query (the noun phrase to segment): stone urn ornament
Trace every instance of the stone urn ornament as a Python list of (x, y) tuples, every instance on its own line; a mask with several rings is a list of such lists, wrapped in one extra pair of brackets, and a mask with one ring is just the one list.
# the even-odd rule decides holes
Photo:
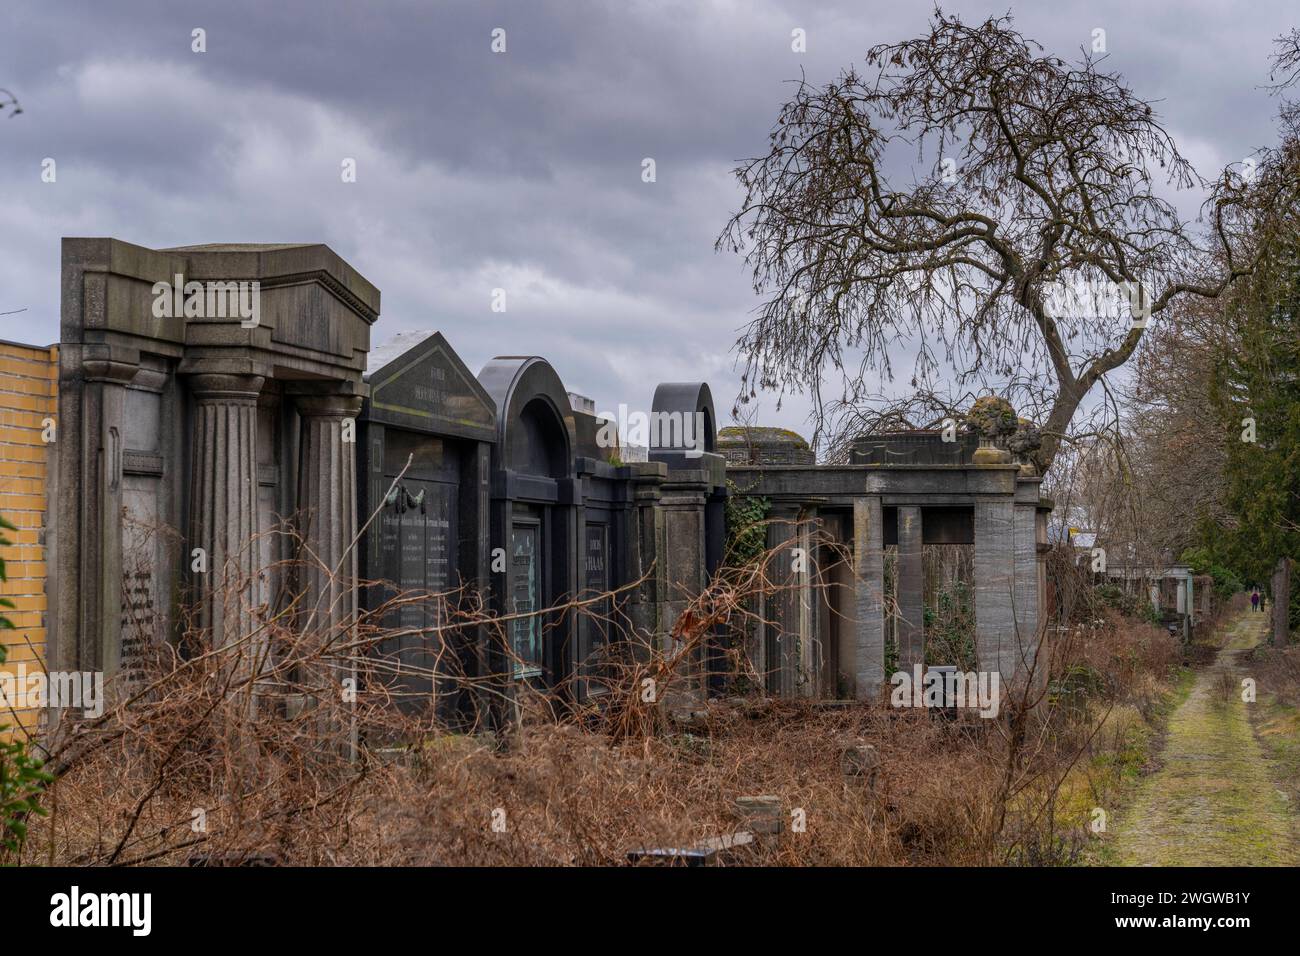
[(979, 445), (975, 451), (972, 459), (975, 464), (1007, 464), (1011, 462), (1011, 454), (1006, 445), (1007, 440), (1018, 428), (1018, 420), (1015, 408), (1005, 399), (993, 394), (976, 399), (966, 417), (968, 422), (978, 435)]
[(1020, 465), (1020, 474), (1025, 477), (1035, 477), (1038, 473), (1032, 458), (1042, 445), (1042, 435), (1040, 429), (1028, 419), (1019, 418), (1016, 430), (1007, 439), (1007, 448)]

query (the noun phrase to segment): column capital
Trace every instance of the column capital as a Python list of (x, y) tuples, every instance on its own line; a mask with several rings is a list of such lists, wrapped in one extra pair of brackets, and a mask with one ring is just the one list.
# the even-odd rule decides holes
[(361, 411), (363, 400), (361, 395), (337, 393), (335, 394), (301, 394), (293, 395), (293, 400), (300, 414), (308, 418), (355, 418)]
[(265, 380), (263, 376), (244, 374), (210, 373), (191, 374), (187, 378), (192, 393), (198, 402), (202, 404), (214, 403), (229, 404), (256, 404)]
[(138, 365), (110, 359), (93, 359), (84, 361), (82, 365), (85, 380), (89, 382), (104, 382), (123, 385), (130, 383), (135, 376), (139, 369)]
[(138, 349), (124, 348), (113, 345), (93, 343), (81, 347), (80, 364), (82, 377), (89, 382), (102, 382), (125, 385), (130, 383), (140, 368), (141, 357)]

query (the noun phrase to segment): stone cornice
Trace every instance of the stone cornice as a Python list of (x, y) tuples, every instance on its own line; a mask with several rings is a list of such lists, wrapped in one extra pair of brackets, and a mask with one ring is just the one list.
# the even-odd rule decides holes
[(260, 280), (260, 287), (265, 290), (274, 288), (315, 283), (320, 284), (369, 325), (373, 325), (379, 314), (352, 292), (347, 286), (326, 270), (316, 271), (269, 277)]

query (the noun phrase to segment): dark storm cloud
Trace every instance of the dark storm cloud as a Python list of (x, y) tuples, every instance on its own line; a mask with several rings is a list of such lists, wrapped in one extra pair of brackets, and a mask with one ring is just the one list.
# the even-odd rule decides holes
[[(9, 2), (0, 34), (0, 84), (17, 92), (27, 112), (0, 125), (0, 198), (4, 211), (0, 310), (28, 307), (0, 336), (41, 342), (57, 338), (59, 236), (112, 235), (154, 247), (212, 241), (325, 241), (384, 291), (377, 341), (407, 327), (440, 327), (473, 368), (500, 352), (538, 352), (552, 358), (569, 385), (595, 397), (601, 407), (646, 401), (658, 379), (709, 378), (720, 406), (729, 407), (737, 386), (728, 349), (755, 302), (739, 260), (712, 252), (713, 239), (740, 198), (728, 172), (737, 160), (762, 150), (779, 104), (802, 69), (816, 82), (861, 59), (867, 47), (920, 31), (929, 8), (879, 3), (271, 3)], [(1171, 131), (1205, 174), (1271, 141), (1274, 103), (1263, 93), (1270, 39), (1293, 25), (1286, 5), (1089, 4), (1071, 2), (1018, 7), (1017, 26), (1065, 57), (1106, 29), (1110, 67), (1126, 74), (1139, 94), (1155, 98)], [(778, 418), (768, 399), (764, 419), (799, 426), (804, 403), (794, 400)], [(358, 160), (358, 183), (339, 182), (342, 158)], [(963, 3), (953, 8), (969, 19), (1004, 9)], [(507, 289), (508, 312), (489, 312), (491, 289)], [(58, 183), (39, 181), (43, 157), (58, 161)], [(508, 53), (489, 52), (490, 31), (507, 30)], [(791, 53), (790, 30), (807, 30), (808, 53)], [(208, 53), (191, 53), (190, 33), (206, 29)], [(640, 181), (642, 158), (656, 159), (657, 183)], [(1181, 207), (1194, 214), (1200, 197), (1185, 196)]]

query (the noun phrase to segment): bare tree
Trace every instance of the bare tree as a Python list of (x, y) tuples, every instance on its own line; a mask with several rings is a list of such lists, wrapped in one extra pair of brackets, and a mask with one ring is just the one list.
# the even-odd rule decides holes
[(0, 88), (0, 114), (9, 109), (9, 114), (10, 118), (22, 114), (23, 110), (16, 97), (8, 89)]
[(1288, 33), (1278, 36), (1275, 40), (1275, 50), (1272, 61), (1271, 79), (1275, 81), (1274, 90), (1278, 91), (1288, 89), (1300, 81), (1300, 28), (1292, 28)]
[[(1179, 152), (1152, 107), (1086, 51), (1075, 64), (1045, 54), (1002, 16), (971, 27), (937, 9), (925, 36), (869, 50), (867, 78), (850, 69), (820, 88), (803, 81), (781, 110), (766, 154), (735, 169), (746, 198), (718, 239), (717, 247), (744, 253), (762, 304), (737, 344), (746, 364), (741, 403), (755, 397), (758, 388), (814, 393), (819, 439), (825, 423), (821, 382), (828, 365), (844, 375), (842, 404), (853, 405), (893, 372), (891, 351), (908, 342), (918, 348), (912, 385), (924, 388), (945, 363), (954, 369), (956, 390), (997, 379), (1012, 402), (1040, 411), (1045, 438), (1036, 463), (1050, 467), (1079, 405), (1101, 378), (1131, 358), (1149, 320), (1185, 294), (1215, 299), (1253, 266), (1244, 212), (1264, 210), (1281, 193), (1296, 194), (1296, 178), (1273, 171), (1269, 153), (1247, 177), (1227, 171), (1213, 184), (1204, 182)], [(1164, 186), (1209, 189), (1204, 230), (1194, 230), (1157, 191)], [(906, 174), (904, 149), (924, 172)]]

